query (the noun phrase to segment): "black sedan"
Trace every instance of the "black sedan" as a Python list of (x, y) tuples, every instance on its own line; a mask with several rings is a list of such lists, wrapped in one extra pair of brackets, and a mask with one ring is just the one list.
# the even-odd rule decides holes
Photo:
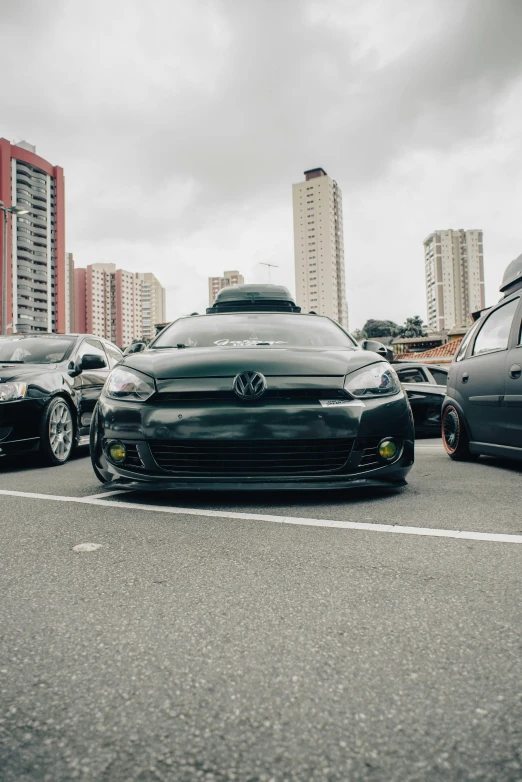
[(416, 436), (431, 436), (441, 437), (441, 416), (442, 406), (446, 393), (446, 388), (448, 373), (448, 369), (441, 366), (426, 365), (410, 361), (394, 362), (394, 367), (408, 397), (413, 412)]
[(482, 454), (522, 461), (522, 254), (507, 267), (500, 290), (504, 295), (500, 302), (483, 313), (468, 332), (450, 368), (447, 393), (443, 408), (443, 442), (449, 456), (454, 460), (475, 460)]
[(403, 486), (414, 459), (414, 435), (411, 409), (393, 367), (377, 353), (362, 350), (346, 331), (327, 317), (302, 313), (282, 286), (244, 286), (225, 288), (207, 313), (178, 319), (160, 333), (145, 351), (127, 356), (110, 374), (95, 411), (91, 432), (91, 456), (95, 472), (103, 483), (120, 478), (127, 487), (151, 489), (241, 489), (381, 487)]
[(0, 456), (38, 451), (44, 463), (55, 465), (63, 464), (68, 460), (75, 446), (88, 444), (90, 423), (95, 405), (109, 372), (122, 358), (122, 353), (115, 345), (92, 335), (33, 334), (8, 335), (0, 338)]

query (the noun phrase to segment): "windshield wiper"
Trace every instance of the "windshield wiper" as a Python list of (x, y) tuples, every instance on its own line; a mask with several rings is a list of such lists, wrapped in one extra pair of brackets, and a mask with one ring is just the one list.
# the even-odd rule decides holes
[(4, 365), (7, 364), (23, 364), (26, 363), (22, 360), (1, 359), (0, 359), (0, 364)]

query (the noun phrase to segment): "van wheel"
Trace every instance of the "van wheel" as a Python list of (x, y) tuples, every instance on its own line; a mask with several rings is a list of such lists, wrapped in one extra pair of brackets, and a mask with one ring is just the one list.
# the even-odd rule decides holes
[(442, 438), (445, 449), (450, 458), (456, 461), (477, 461), (478, 455), (470, 452), (469, 447), (469, 439), (465, 425), (463, 420), (457, 409), (450, 404), (444, 411), (442, 419)]
[(50, 401), (44, 411), (40, 426), (40, 458), (43, 463), (49, 465), (60, 465), (66, 463), (70, 457), (73, 449), (75, 436), (73, 419), (70, 407), (63, 398), (57, 397)]

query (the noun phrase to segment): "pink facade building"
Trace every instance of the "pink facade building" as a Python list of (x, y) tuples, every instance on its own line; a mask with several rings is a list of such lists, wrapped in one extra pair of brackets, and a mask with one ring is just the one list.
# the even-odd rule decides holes
[(13, 145), (6, 138), (0, 138), (0, 199), (6, 207), (18, 206), (26, 212), (18, 216), (10, 215), (7, 224), (7, 255), (3, 258), (3, 219), (0, 219), (0, 281), (4, 278), (3, 269), (6, 265), (6, 305), (5, 320), (8, 333), (51, 332), (66, 333), (70, 324), (70, 300), (68, 294), (65, 236), (64, 174), (62, 168), (51, 164), (36, 154), (35, 147), (23, 141)]
[(116, 269), (115, 264), (98, 263), (74, 270), (75, 280), (74, 300), (75, 304), (75, 328), (78, 333), (89, 333), (106, 338), (122, 348), (126, 347), (135, 339), (143, 338), (142, 307), (142, 284), (139, 274)]

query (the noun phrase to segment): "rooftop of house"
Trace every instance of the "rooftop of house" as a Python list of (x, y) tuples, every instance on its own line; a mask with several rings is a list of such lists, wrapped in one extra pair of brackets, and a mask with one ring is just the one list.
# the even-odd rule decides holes
[(444, 335), (438, 333), (427, 336), (421, 336), (410, 338), (406, 338), (398, 337), (392, 340), (392, 344), (401, 344), (403, 345), (421, 343), (428, 343), (441, 342), (445, 339)]
[(404, 361), (410, 361), (422, 363), (450, 363), (460, 347), (463, 337), (448, 342), (445, 344), (422, 352), (402, 354), (396, 354), (395, 358)]

